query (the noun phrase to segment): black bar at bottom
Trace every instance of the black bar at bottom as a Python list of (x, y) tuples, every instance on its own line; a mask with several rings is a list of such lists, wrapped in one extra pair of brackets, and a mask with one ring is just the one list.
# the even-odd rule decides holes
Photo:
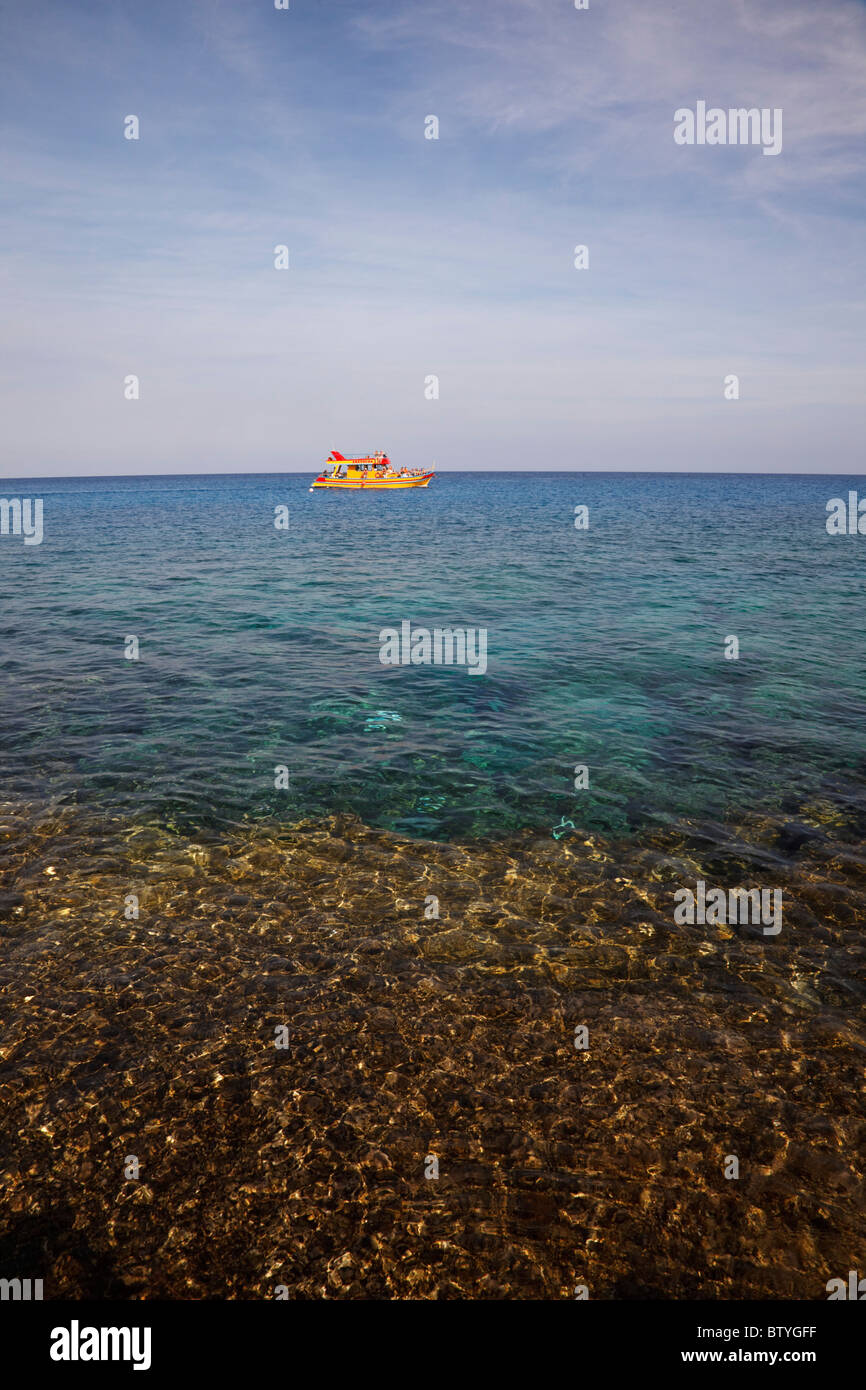
[(849, 1374), (860, 1365), (866, 1311), (833, 1302), (594, 1302), (577, 1300), (561, 1303), (324, 1301), (320, 1302), (3, 1302), (0, 1306), (4, 1364), (16, 1366), (16, 1374), (46, 1374), (59, 1382), (73, 1376), (92, 1380), (103, 1371), (134, 1378), (213, 1374), (219, 1377), (268, 1374), (279, 1384), (342, 1373), (356, 1378), (361, 1369), (389, 1378), (450, 1376), (474, 1363), (489, 1381), (492, 1372), (512, 1378), (525, 1368), (553, 1380), (567, 1371), (601, 1373), (667, 1374), (676, 1368), (690, 1377), (715, 1366), (726, 1370), (798, 1368), (820, 1373), (823, 1383), (835, 1373)]

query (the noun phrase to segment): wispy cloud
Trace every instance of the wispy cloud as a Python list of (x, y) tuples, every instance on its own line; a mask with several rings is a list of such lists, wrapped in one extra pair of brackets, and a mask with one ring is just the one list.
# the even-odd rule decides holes
[[(541, 0), (506, 0), (482, 9), (456, 2), (300, 5), (282, 13), (228, 1), (134, 8), (54, 1), (2, 21), (8, 98), (2, 128), (0, 228), (6, 320), (0, 334), (8, 473), (305, 466), (340, 440), (451, 464), (545, 465), (860, 468), (864, 389), (863, 89), (866, 7), (851, 0), (740, 0), (725, 8), (710, 0), (651, 7), (637, 0), (579, 10)], [(681, 148), (672, 141), (673, 110), (696, 101), (784, 108), (784, 151), (772, 160), (753, 148)], [(741, 401), (724, 404), (721, 380), (729, 371), (741, 375)], [(129, 371), (142, 376), (141, 401), (124, 402), (120, 382)], [(122, 117), (140, 114), (142, 140), (123, 140)], [(291, 270), (273, 269), (275, 244), (290, 245)], [(426, 374), (440, 375), (440, 401), (424, 401)], [(590, 245), (590, 270), (574, 269), (573, 247)], [(424, 117), (440, 117), (440, 140), (423, 139)]]

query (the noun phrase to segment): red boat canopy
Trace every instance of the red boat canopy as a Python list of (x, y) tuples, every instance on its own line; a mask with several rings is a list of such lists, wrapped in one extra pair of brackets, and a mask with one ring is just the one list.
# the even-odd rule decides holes
[(346, 459), (339, 451), (332, 450), (327, 461), (344, 462), (351, 465), (367, 467), (373, 466), (378, 467), (386, 466), (390, 470), (391, 464), (389, 459), (385, 454), (380, 455), (358, 456)]

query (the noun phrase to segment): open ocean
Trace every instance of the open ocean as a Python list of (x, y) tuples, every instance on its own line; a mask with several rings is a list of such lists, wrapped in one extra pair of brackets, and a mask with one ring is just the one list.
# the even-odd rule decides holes
[[(1, 811), (0, 1126), (6, 1207), (0, 1222), (0, 1272), (44, 1270), (54, 1297), (266, 1297), (283, 1284), (291, 1297), (570, 1297), (580, 1283), (595, 1297), (816, 1298), (861, 1258), (866, 864), (866, 537), (826, 533), (826, 504), (863, 481), (825, 476), (445, 472), (424, 491), (310, 494), (307, 474), (5, 481), (3, 495), (44, 498), (44, 543), (0, 538)], [(487, 669), (381, 665), (379, 630), (412, 625), (487, 629)], [(676, 923), (673, 893), (697, 883), (780, 889), (785, 926)], [(141, 1182), (125, 1184), (120, 1164), (129, 1153), (141, 1159)], [(589, 506), (589, 529), (573, 525), (579, 504)]]
[[(38, 547), (5, 537), (0, 552), (4, 784), (16, 794), (194, 827), (274, 817), (285, 823), (342, 810), (410, 837), (501, 836), (528, 827), (544, 832), (564, 821), (624, 836), (684, 817), (723, 819), (746, 810), (778, 813), (815, 799), (863, 815), (866, 759), (866, 644), (862, 639), (864, 538), (827, 535), (825, 503), (858, 484), (842, 477), (452, 473), (437, 477), (428, 489), (393, 493), (310, 493), (307, 475), (56, 480), (7, 483), (8, 495), (44, 496), (46, 537)], [(386, 668), (379, 663), (379, 630), (406, 620), (426, 626), (487, 627), (489, 669), (481, 677), (455, 667)], [(589, 788), (574, 793), (574, 764), (589, 766)], [(275, 792), (273, 767), (289, 766), (290, 789)], [(124, 660), (125, 635), (140, 638), (140, 661)], [(573, 527), (577, 504), (590, 506), (589, 530)], [(274, 529), (274, 507), (290, 507), (289, 529)], [(739, 661), (723, 657), (728, 634), (740, 638)]]

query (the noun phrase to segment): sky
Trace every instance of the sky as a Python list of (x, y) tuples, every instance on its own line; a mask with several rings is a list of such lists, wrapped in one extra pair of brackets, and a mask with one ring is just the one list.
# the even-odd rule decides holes
[[(2, 476), (316, 471), (333, 448), (348, 454), (384, 449), (398, 465), (459, 469), (592, 469), (863, 473), (866, 427), (866, 3), (862, 0), (593, 0), (581, 11), (569, 0), (297, 0), (282, 11), (269, 0), (5, 0), (0, 9), (0, 392)], [(674, 112), (697, 105), (782, 109), (782, 152), (770, 157), (755, 145), (677, 145)], [(124, 138), (126, 116), (138, 116), (139, 140)], [(288, 246), (289, 269), (275, 269), (275, 246)], [(574, 268), (576, 245), (588, 247), (588, 268)], [(124, 398), (129, 375), (139, 378), (139, 399)], [(739, 398), (726, 400), (725, 379), (738, 377)], [(438, 119), (438, 140), (424, 138), (430, 115)]]

